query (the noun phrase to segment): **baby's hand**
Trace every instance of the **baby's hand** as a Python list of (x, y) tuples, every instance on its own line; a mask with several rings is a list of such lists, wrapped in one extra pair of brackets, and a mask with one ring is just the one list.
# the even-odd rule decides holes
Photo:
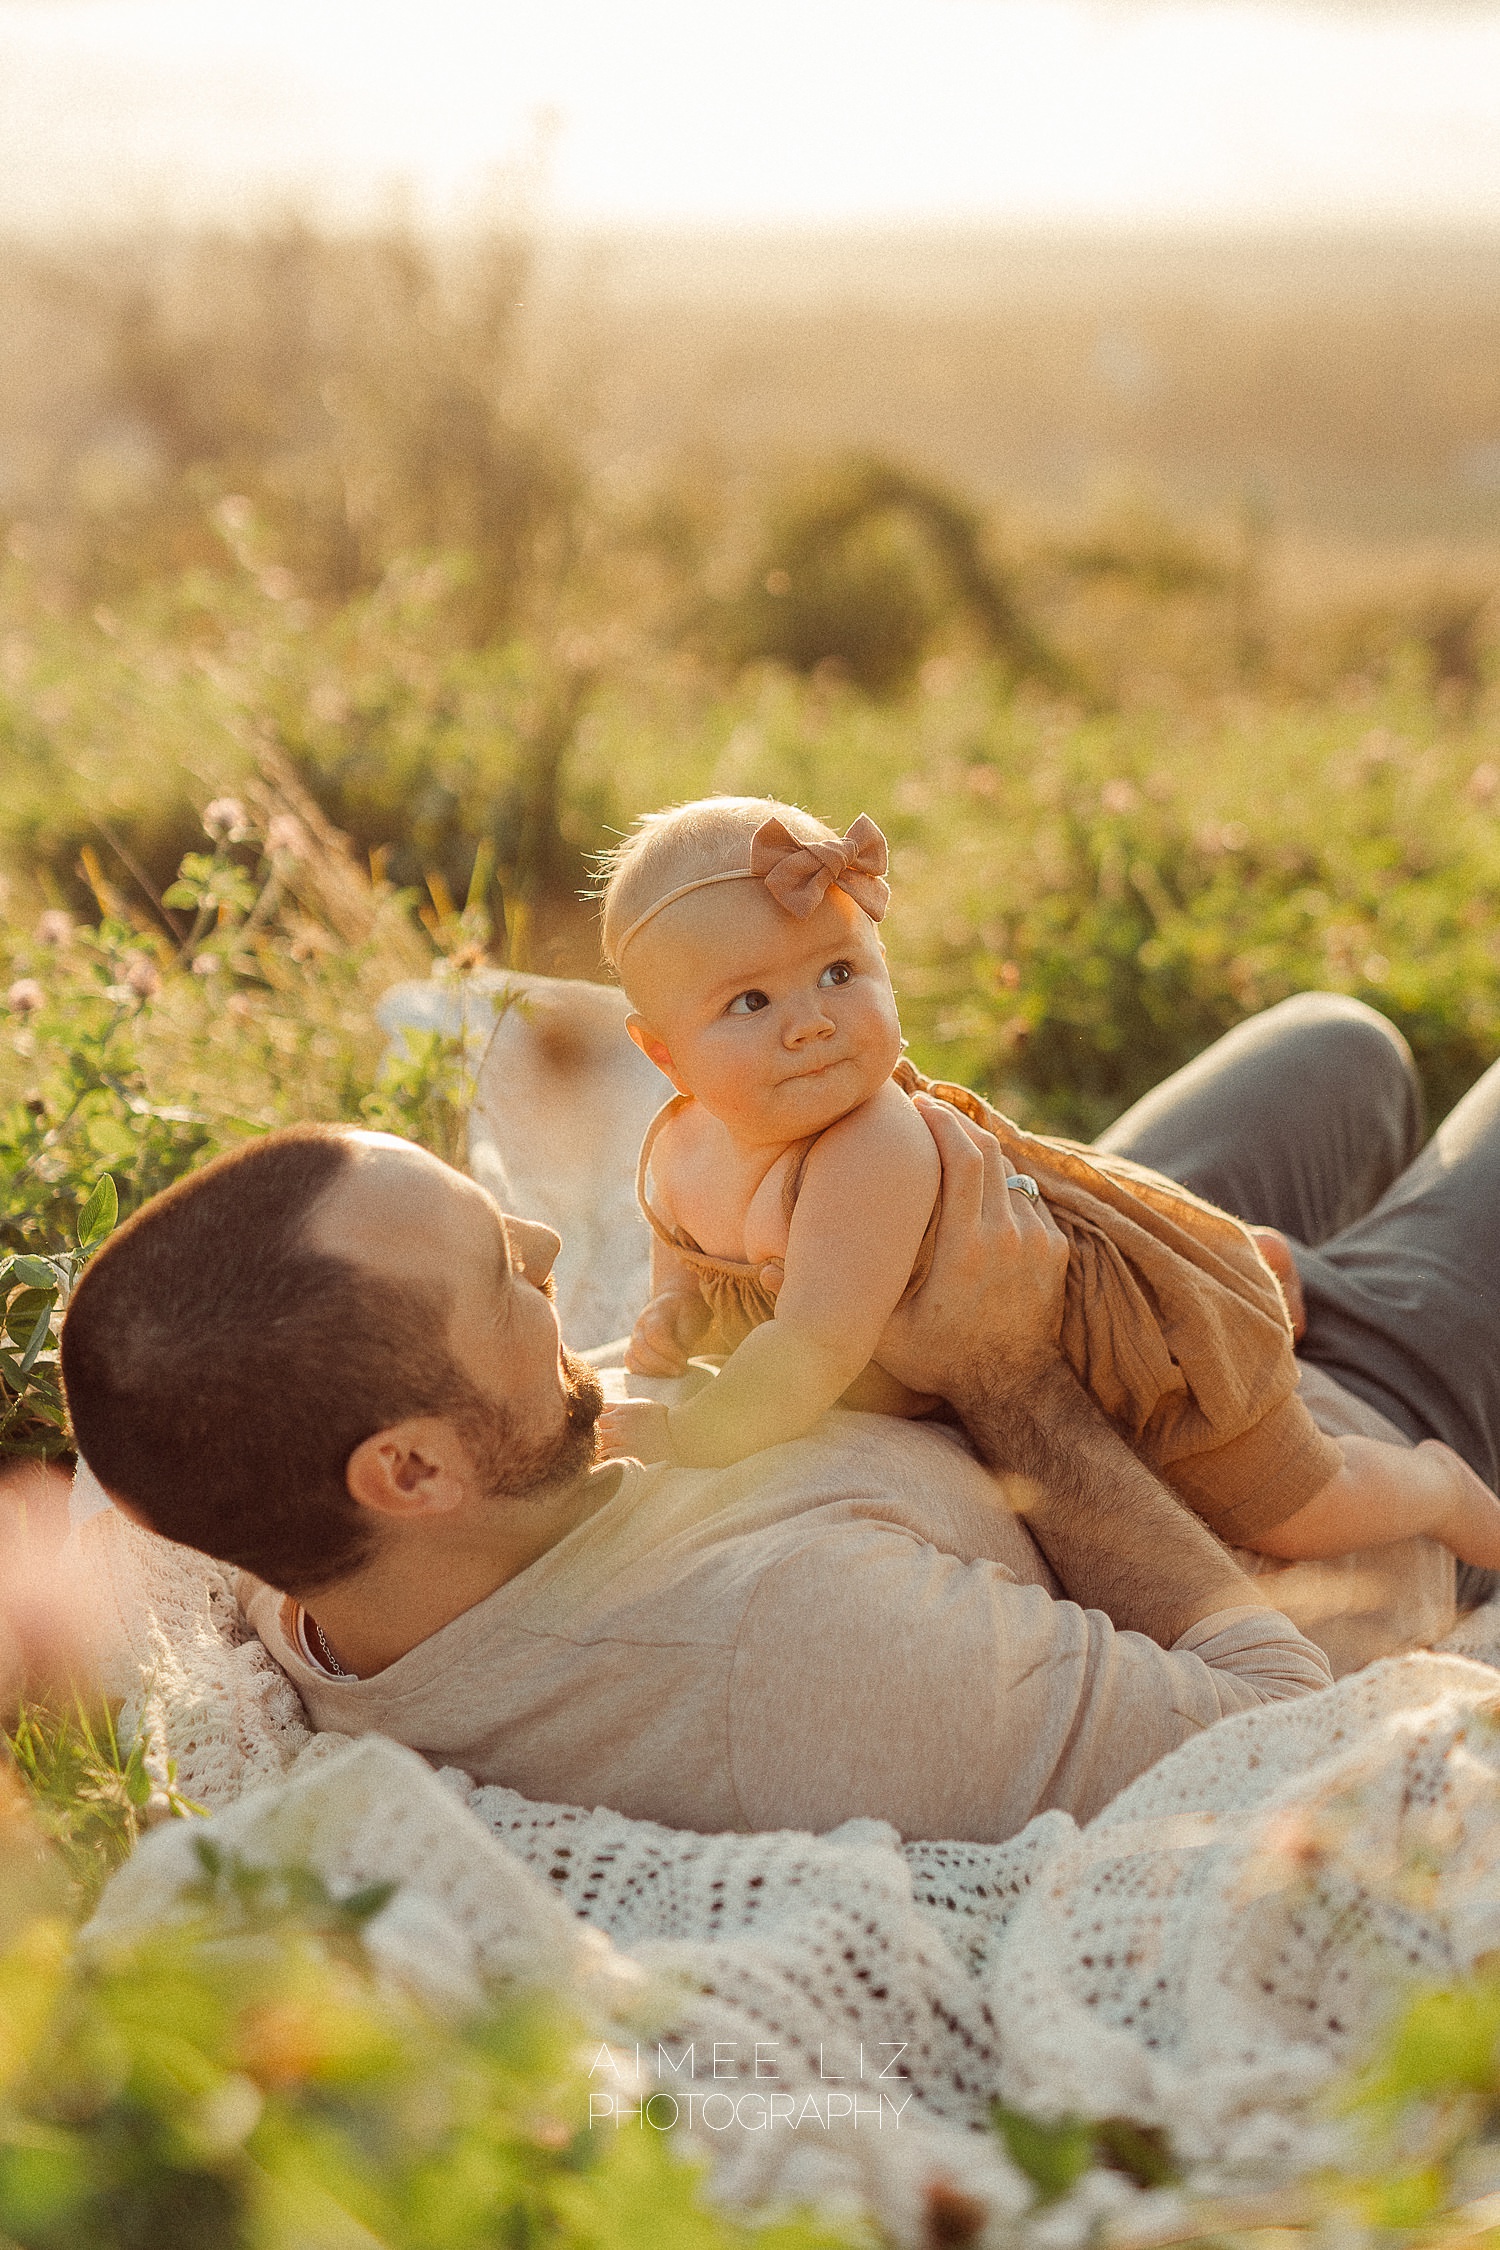
[(670, 1460), (671, 1451), (667, 1408), (656, 1401), (627, 1401), (605, 1405), (600, 1418), (601, 1451), (605, 1458), (633, 1458), (646, 1464)]
[(677, 1292), (661, 1294), (649, 1301), (636, 1323), (624, 1358), (627, 1369), (634, 1373), (657, 1377), (682, 1376), (694, 1347), (705, 1337), (711, 1321), (710, 1309), (696, 1290), (689, 1293)]

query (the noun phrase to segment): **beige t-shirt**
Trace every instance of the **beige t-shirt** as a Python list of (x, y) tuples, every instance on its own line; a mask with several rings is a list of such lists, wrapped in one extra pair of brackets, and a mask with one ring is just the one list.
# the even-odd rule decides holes
[(1313, 1691), (1330, 1678), (1324, 1657), (1277, 1612), (1245, 1607), (1202, 1621), (1170, 1651), (1066, 1600), (993, 1480), (948, 1430), (834, 1412), (810, 1436), (716, 1471), (624, 1464), (614, 1496), (530, 1567), (377, 1675), (339, 1680), (309, 1662), (289, 1633), (289, 1607), (274, 1590), (247, 1582), (248, 1618), (297, 1686), (314, 1726), (354, 1734), (379, 1731), (487, 1782), (503, 1783), (536, 1800), (611, 1807), (629, 1815), (696, 1830), (827, 1829), (856, 1814), (886, 1819), (905, 1835), (999, 1841), (1053, 1805), (1086, 1819), (1164, 1753), (1229, 1712)]

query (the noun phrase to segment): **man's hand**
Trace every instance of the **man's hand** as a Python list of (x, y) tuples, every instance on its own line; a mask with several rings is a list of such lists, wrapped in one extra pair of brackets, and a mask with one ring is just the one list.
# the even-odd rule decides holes
[(939, 1100), (919, 1094), (915, 1102), (936, 1143), (942, 1166), (942, 1204), (930, 1273), (918, 1291), (894, 1313), (879, 1343), (878, 1362), (914, 1391), (941, 1395), (961, 1409), (977, 1388), (994, 1398), (997, 1372), (1021, 1388), (1056, 1361), (1068, 1254), (1065, 1240), (1045, 1203), (1006, 1186), (1013, 1172), (994, 1137)]
[(1287, 1237), (1278, 1230), (1268, 1226), (1252, 1225), (1247, 1229), (1280, 1285), (1290, 1319), (1293, 1343), (1301, 1340), (1307, 1329), (1307, 1314), (1302, 1284)]
[(653, 1401), (627, 1401), (607, 1404), (602, 1411), (599, 1422), (601, 1453), (604, 1458), (633, 1458), (645, 1463), (663, 1462), (672, 1458), (667, 1406)]
[(633, 1373), (656, 1377), (676, 1377), (685, 1373), (691, 1354), (707, 1333), (712, 1315), (702, 1296), (696, 1291), (665, 1293), (652, 1298), (637, 1320), (625, 1353), (626, 1368)]
[(943, 1168), (943, 1201), (930, 1277), (890, 1321), (879, 1347), (879, 1362), (913, 1389), (939, 1393), (958, 1407), (981, 1458), (1002, 1475), (1024, 1479), (1031, 1490), (1025, 1512), (1028, 1526), (1071, 1598), (1169, 1646), (1191, 1626), (1219, 1610), (1256, 1606), (1260, 1598), (1214, 1536), (1157, 1481), (1086, 1394), (1058, 1350), (1067, 1263), (1067, 1243), (1044, 1204), (1006, 1186), (1012, 1172), (995, 1138), (937, 1100), (918, 1096), (917, 1103), (937, 1144)]

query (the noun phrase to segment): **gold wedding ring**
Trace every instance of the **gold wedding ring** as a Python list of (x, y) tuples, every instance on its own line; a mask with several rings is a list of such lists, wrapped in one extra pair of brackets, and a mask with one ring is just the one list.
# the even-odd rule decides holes
[(1020, 1192), (1032, 1200), (1038, 1200), (1040, 1191), (1036, 1180), (1029, 1174), (1018, 1172), (1009, 1175), (1006, 1182), (1008, 1189)]

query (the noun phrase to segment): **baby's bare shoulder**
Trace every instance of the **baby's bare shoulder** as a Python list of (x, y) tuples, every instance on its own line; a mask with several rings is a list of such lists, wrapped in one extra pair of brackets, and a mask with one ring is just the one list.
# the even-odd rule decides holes
[(908, 1096), (889, 1080), (871, 1098), (841, 1118), (822, 1135), (809, 1158), (808, 1178), (819, 1164), (844, 1171), (857, 1165), (870, 1180), (898, 1178), (930, 1186), (934, 1194), (940, 1177), (940, 1163), (932, 1135)]
[(694, 1183), (723, 1165), (729, 1141), (723, 1126), (695, 1100), (688, 1100), (666, 1118), (652, 1140), (648, 1162), (649, 1179), (661, 1195), (670, 1198), (674, 1188)]

